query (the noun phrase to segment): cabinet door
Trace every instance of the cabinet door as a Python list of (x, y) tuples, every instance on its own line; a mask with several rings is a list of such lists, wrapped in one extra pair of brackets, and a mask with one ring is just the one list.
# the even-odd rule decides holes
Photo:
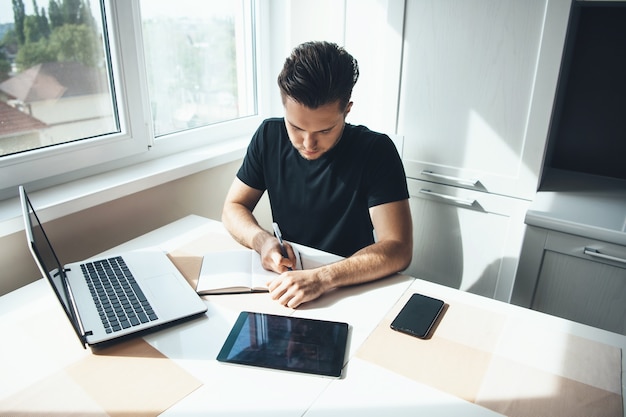
[(588, 261), (554, 252), (546, 251), (538, 281), (535, 298), (531, 307), (536, 310), (600, 328), (626, 335), (626, 268), (617, 267), (599, 262)]
[(524, 229), (523, 217), (528, 205), (526, 201), (421, 181), (408, 179), (413, 225), (414, 253), (412, 263), (406, 271), (409, 275), (455, 288), (508, 302), (511, 294), (518, 257)]
[(406, 2), (402, 76), (397, 134), (405, 136), (404, 158), (408, 176), (493, 193), (531, 199), (536, 190), (556, 87), (569, 13), (570, 0), (521, 1), (517, 0), (416, 0)]
[(626, 335), (626, 251), (626, 247), (583, 237), (548, 231), (543, 258), (539, 271), (531, 307), (536, 310)]

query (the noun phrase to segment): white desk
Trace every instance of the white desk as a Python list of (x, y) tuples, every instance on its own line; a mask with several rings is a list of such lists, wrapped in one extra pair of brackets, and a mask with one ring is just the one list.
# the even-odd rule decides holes
[[(208, 310), (206, 316), (145, 336), (147, 342), (200, 381), (202, 385), (163, 413), (167, 416), (218, 415), (316, 416), (365, 415), (493, 416), (499, 414), (365, 360), (357, 355), (359, 349), (407, 290), (435, 294), (447, 302), (457, 302), (502, 314), (536, 326), (544, 331), (565, 332), (624, 349), (626, 345), (626, 337), (596, 329), (503, 303), (404, 276), (399, 275), (372, 283), (338, 290), (295, 310), (284, 308), (264, 294), (224, 295), (206, 297)], [(239, 312), (244, 309), (248, 310), (348, 322), (351, 327), (348, 357), (343, 379), (337, 380), (307, 375), (217, 363), (215, 358)], [(83, 350), (46, 282), (40, 280), (0, 298), (0, 376), (0, 416), (7, 412), (4, 405), (17, 394), (91, 354), (90, 350)], [(207, 235), (226, 235), (220, 223), (196, 216), (189, 216), (111, 250), (158, 246), (170, 253)], [(19, 408), (28, 414), (41, 411), (36, 404), (19, 404)], [(317, 251), (311, 251), (307, 254), (322, 261), (334, 258)], [(55, 386), (61, 393), (69, 388)], [(393, 345), (388, 350), (393, 355)]]

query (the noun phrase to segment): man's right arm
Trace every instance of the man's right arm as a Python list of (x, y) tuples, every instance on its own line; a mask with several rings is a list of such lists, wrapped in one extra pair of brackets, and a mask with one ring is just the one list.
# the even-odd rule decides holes
[(222, 213), (222, 222), (233, 238), (243, 245), (253, 249), (259, 251), (260, 247), (256, 246), (264, 240), (258, 238), (263, 236), (263, 232), (267, 233), (258, 223), (252, 212), (256, 206), (262, 195), (263, 191), (250, 187), (237, 178), (235, 178), (226, 197)]
[[(277, 272), (284, 272), (289, 267), (293, 267), (293, 260), (283, 259), (278, 242), (271, 233), (261, 227), (252, 213), (264, 192), (251, 187), (242, 182), (239, 178), (235, 178), (226, 197), (222, 213), (222, 222), (233, 238), (241, 244), (252, 249), (261, 254), (264, 267)], [(292, 249), (288, 246), (288, 251), (291, 258), (295, 258)]]

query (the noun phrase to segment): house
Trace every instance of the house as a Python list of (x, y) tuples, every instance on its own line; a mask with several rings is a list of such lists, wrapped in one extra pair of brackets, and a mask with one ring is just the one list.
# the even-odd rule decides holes
[(41, 143), (41, 131), (48, 127), (45, 123), (27, 114), (4, 102), (0, 101), (0, 155), (6, 155), (23, 151), (24, 150), (31, 149), (37, 144)]
[(42, 147), (82, 138), (83, 132), (90, 131), (96, 134), (108, 133), (116, 129), (107, 75), (102, 69), (89, 67), (77, 62), (48, 62), (36, 65), (0, 83), (0, 92), (9, 97), (15, 105), (27, 114), (40, 120), (46, 124), (46, 129), (41, 129), (38, 145), (30, 148)]

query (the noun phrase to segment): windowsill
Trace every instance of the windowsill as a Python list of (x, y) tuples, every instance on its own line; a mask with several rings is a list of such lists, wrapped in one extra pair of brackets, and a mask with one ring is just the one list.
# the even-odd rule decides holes
[[(234, 161), (243, 157), (250, 137), (243, 139), (226, 141), (148, 161), (33, 192), (29, 192), (41, 221), (49, 221), (156, 186), (208, 169)], [(23, 230), (24, 226), (18, 196), (0, 202), (0, 238)]]

